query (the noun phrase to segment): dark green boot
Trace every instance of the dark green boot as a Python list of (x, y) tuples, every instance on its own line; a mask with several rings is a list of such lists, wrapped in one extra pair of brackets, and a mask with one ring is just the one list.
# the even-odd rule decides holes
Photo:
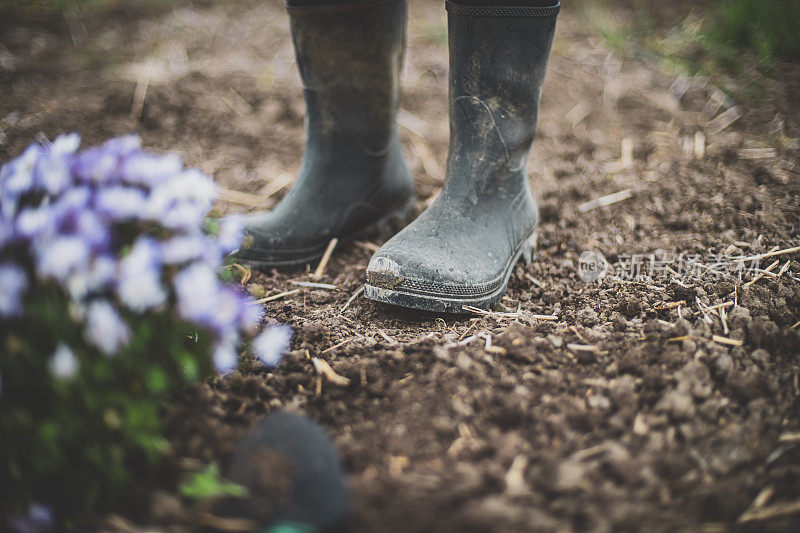
[(246, 236), (236, 258), (257, 268), (300, 266), (320, 258), (331, 238), (352, 239), (391, 218), (401, 218), (413, 207), (413, 181), (402, 153), (395, 123), (405, 32), (406, 11), (404, 1), (374, 1), (288, 8), (297, 61), (303, 83), (306, 106), (306, 150), (299, 176), (288, 194), (273, 211), (248, 215), (245, 220)]
[(559, 5), (532, 7), (472, 7), (447, 2), (450, 58), (450, 147), (445, 185), (437, 199), (420, 217), (390, 240), (374, 255), (367, 269), (366, 297), (387, 303), (439, 312), (462, 312), (465, 305), (487, 309), (502, 298), (513, 267), (522, 254), (530, 258), (539, 214), (526, 177), (526, 161), (535, 133), (541, 89), (552, 42)]

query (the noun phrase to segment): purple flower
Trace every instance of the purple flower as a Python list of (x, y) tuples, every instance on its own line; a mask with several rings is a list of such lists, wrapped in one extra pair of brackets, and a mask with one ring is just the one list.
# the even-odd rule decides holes
[(292, 335), (292, 331), (289, 326), (281, 325), (273, 325), (268, 328), (261, 334), (253, 340), (252, 345), (253, 350), (258, 359), (269, 368), (277, 366), (283, 355), (289, 348)]
[(129, 328), (110, 303), (104, 300), (92, 301), (87, 310), (85, 335), (86, 340), (98, 348), (107, 355), (116, 355), (120, 349), (129, 343), (130, 333)]
[(130, 253), (120, 261), (116, 292), (121, 301), (131, 310), (137, 312), (142, 312), (162, 304), (167, 300), (167, 294), (161, 282), (161, 266), (158, 254), (158, 246), (154, 240), (148, 237), (139, 237), (135, 243)]
[(141, 190), (133, 188), (120, 186), (114, 186), (102, 189), (98, 192), (95, 198), (95, 204), (98, 211), (112, 220), (118, 221), (132, 219), (142, 216), (146, 207), (147, 201), (145, 194)]
[(16, 231), (19, 236), (29, 240), (42, 235), (54, 229), (54, 211), (51, 207), (45, 206), (41, 206), (36, 208), (26, 208), (21, 210), (18, 214), (16, 220)]
[(91, 262), (88, 268), (79, 270), (73, 273), (66, 283), (66, 287), (72, 297), (76, 301), (81, 301), (94, 292), (98, 291), (108, 286), (114, 278), (117, 262), (109, 256), (102, 255), (94, 258)]
[(198, 259), (204, 256), (209, 246), (209, 240), (206, 236), (199, 234), (183, 235), (173, 237), (160, 245), (162, 259), (165, 264), (179, 264), (184, 263)]
[(50, 530), (53, 525), (53, 518), (52, 513), (49, 508), (39, 503), (32, 503), (29, 508), (27, 514), (13, 517), (9, 520), (9, 524), (14, 531), (18, 533), (39, 533)]
[(227, 255), (236, 251), (240, 248), (242, 240), (244, 236), (244, 228), (241, 215), (231, 215), (220, 220), (219, 225), (219, 230), (217, 236), (217, 241), (223, 255)]
[(170, 229), (190, 229), (199, 227), (202, 223), (205, 216), (211, 207), (216, 196), (217, 190), (216, 186), (212, 180), (196, 170), (186, 170), (170, 179), (159, 184), (153, 189), (148, 201), (146, 216), (150, 219), (159, 222)]
[(183, 164), (179, 156), (174, 154), (160, 155), (150, 154), (137, 150), (128, 152), (122, 160), (120, 169), (121, 179), (126, 183), (145, 186), (149, 188), (169, 182), (171, 178), (183, 170)]
[(70, 188), (61, 195), (53, 206), (54, 211), (58, 217), (63, 217), (72, 212), (89, 209), (90, 207), (89, 203), (92, 197), (92, 190), (86, 186), (76, 186)]
[(177, 305), (178, 315), (185, 320), (206, 326), (217, 322), (214, 317), (217, 305), (217, 298), (219, 294), (219, 280), (213, 269), (208, 265), (200, 263), (194, 263), (176, 275), (174, 279), (174, 285), (177, 298)]
[(238, 336), (234, 333), (228, 335), (223, 339), (217, 342), (214, 347), (213, 358), (214, 365), (217, 370), (222, 373), (228, 372), (234, 369), (238, 363), (238, 354), (236, 349), (238, 342)]
[(240, 295), (239, 305), (238, 324), (239, 328), (244, 331), (252, 334), (258, 326), (265, 315), (264, 308), (260, 305), (255, 303), (255, 299), (251, 296), (247, 295)]
[(50, 194), (58, 194), (68, 187), (71, 182), (70, 167), (70, 158), (76, 151), (80, 143), (80, 138), (77, 134), (73, 134), (60, 136), (48, 147), (44, 149), (35, 166), (35, 177), (37, 185), (42, 187)]
[(49, 365), (51, 373), (58, 379), (67, 380), (74, 377), (78, 370), (78, 361), (73, 352), (65, 343), (59, 343), (53, 355)]
[(25, 193), (30, 191), (35, 187), (34, 170), (42, 148), (37, 144), (29, 146), (22, 155), (6, 164), (0, 171), (0, 195), (4, 198), (16, 198)]
[(22, 297), (28, 286), (28, 280), (24, 271), (20, 268), (13, 264), (8, 263), (4, 263), (0, 265), (0, 317), (16, 317), (21, 316), (23, 308), (22, 303)]
[(102, 184), (106, 183), (115, 175), (119, 161), (118, 155), (103, 148), (105, 147), (92, 147), (78, 154), (74, 159), (72, 163), (71, 170), (72, 175), (84, 182), (96, 184)]
[(121, 157), (123, 157), (141, 150), (141, 142), (139, 137), (134, 134), (130, 134), (108, 140), (103, 145), (104, 149)]
[(51, 277), (61, 282), (65, 282), (74, 271), (79, 268), (85, 268), (90, 258), (90, 248), (84, 240), (76, 236), (62, 236), (51, 240), (47, 239), (37, 241), (35, 245), (36, 265), (38, 274), (44, 278)]

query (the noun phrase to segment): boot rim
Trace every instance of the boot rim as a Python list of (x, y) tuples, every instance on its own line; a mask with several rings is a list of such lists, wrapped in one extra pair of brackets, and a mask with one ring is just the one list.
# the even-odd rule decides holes
[(337, 4), (316, 6), (312, 5), (304, 6), (293, 6), (286, 3), (285, 9), (289, 14), (294, 15), (326, 13), (336, 13), (354, 11), (361, 11), (377, 7), (396, 4), (405, 3), (407, 0), (375, 0), (363, 2), (349, 2), (346, 0), (342, 0), (342, 2)]
[(445, 2), (446, 11), (451, 15), (477, 17), (487, 17), (534, 18), (543, 18), (556, 16), (560, 10), (560, 1), (554, 4), (538, 6), (473, 6), (457, 3), (450, 1)]

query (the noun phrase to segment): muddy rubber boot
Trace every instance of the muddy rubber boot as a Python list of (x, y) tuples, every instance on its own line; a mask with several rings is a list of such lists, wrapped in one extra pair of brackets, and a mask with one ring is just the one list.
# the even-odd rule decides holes
[(288, 6), (296, 57), (304, 87), (306, 110), (306, 148), (299, 176), (286, 197), (271, 212), (250, 214), (245, 219), (246, 234), (242, 248), (235, 254), (239, 260), (258, 268), (302, 266), (319, 258), (332, 238), (349, 240), (389, 221), (402, 220), (413, 207), (413, 180), (402, 153), (395, 123), (406, 22), (405, 1), (379, 0), (346, 3), (341, 4), (294, 7)]
[(473, 7), (447, 2), (449, 33), (450, 67), (449, 97), (450, 113), (450, 146), (445, 184), (437, 199), (419, 218), (387, 242), (372, 258), (367, 269), (366, 297), (381, 302), (438, 312), (462, 313), (464, 305), (487, 309), (500, 300), (506, 289), (513, 266), (523, 254), (529, 259), (538, 221), (538, 210), (526, 178), (526, 161), (535, 133), (541, 89), (552, 42), (559, 4), (534, 7)]

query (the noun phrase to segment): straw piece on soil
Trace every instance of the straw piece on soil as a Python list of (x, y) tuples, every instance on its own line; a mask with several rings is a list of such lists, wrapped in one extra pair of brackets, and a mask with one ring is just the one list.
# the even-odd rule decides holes
[(733, 106), (710, 121), (706, 127), (709, 135), (715, 135), (726, 129), (743, 115), (737, 106)]
[(781, 250), (777, 250), (742, 258), (738, 258), (735, 260), (743, 262), (748, 261), (753, 261), (769, 257), (791, 253), (800, 251), (800, 246), (793, 247)]
[(237, 270), (242, 273), (241, 285), (243, 286), (250, 280), (252, 276), (252, 272), (250, 268), (241, 265), (237, 263), (231, 263), (231, 267)]
[(342, 341), (341, 341), (326, 349), (319, 353), (323, 354), (327, 353), (348, 343), (354, 340), (357, 337), (351, 337)]
[(800, 500), (793, 502), (783, 502), (759, 509), (750, 509), (740, 516), (737, 523), (745, 523), (757, 521), (761, 521), (788, 516), (800, 513)]
[(552, 321), (557, 321), (559, 317), (556, 315), (548, 315), (534, 314), (530, 314), (529, 317), (533, 319), (539, 320)]
[(338, 242), (338, 238), (333, 238), (329, 243), (315, 271), (312, 276), (313, 279), (317, 279), (321, 278), (329, 261), (333, 251), (336, 246)]
[(748, 159), (752, 160), (757, 159), (765, 159), (772, 158), (777, 156), (777, 151), (773, 148), (744, 148), (738, 150), (737, 154), (740, 159)]
[(336, 373), (325, 360), (313, 356), (312, 360), (315, 370), (332, 383), (339, 386), (347, 386), (350, 382), (349, 378), (347, 378)]
[(692, 338), (688, 335), (682, 335), (684, 336), (680, 336), (672, 337), (667, 339), (667, 342), (679, 342)]
[(344, 306), (340, 309), (339, 315), (342, 315), (344, 312), (359, 295), (364, 292), (366, 286), (362, 285), (347, 301)]
[(302, 289), (295, 289), (286, 291), (270, 296), (256, 300), (254, 303), (261, 304), (273, 301), (289, 296), (299, 293)]
[(791, 329), (795, 329), (799, 327), (800, 327), (800, 321), (796, 322), (798, 323), (793, 324), (790, 328)]
[(474, 340), (478, 338), (476, 335), (472, 335), (460, 341), (456, 345), (461, 346), (466, 345), (470, 343)]
[(705, 134), (701, 131), (696, 131), (694, 138), (694, 154), (695, 158), (699, 159), (703, 159), (705, 157), (706, 141)]
[(376, 244), (371, 242), (361, 241), (354, 241), (353, 244), (369, 252), (373, 253), (377, 252), (380, 248), (380, 246)]
[(780, 278), (788, 269), (790, 265), (790, 260), (787, 260), (783, 267), (781, 269), (776, 276), (778, 278)]
[(263, 199), (269, 199), (294, 181), (294, 176), (290, 174), (281, 174), (274, 177), (266, 186), (259, 191), (258, 196)]
[(621, 142), (621, 149), (620, 166), (623, 168), (632, 168), (634, 163), (633, 158), (633, 152), (634, 144), (632, 139), (628, 138), (623, 138)]
[(721, 344), (733, 346), (743, 346), (743, 340), (734, 339), (717, 335), (712, 335), (712, 340)]
[(765, 269), (759, 273), (756, 277), (749, 281), (744, 284), (745, 288), (750, 286), (762, 278), (767, 274), (771, 274), (771, 272), (780, 262), (776, 260)]
[(669, 302), (659, 306), (656, 306), (652, 309), (657, 310), (665, 310), (687, 305), (685, 300), (679, 300), (681, 301), (677, 301)]
[(581, 344), (569, 343), (566, 348), (576, 351), (584, 351), (595, 352), (595, 353), (599, 351), (598, 347), (593, 345), (587, 345)]
[(728, 335), (730, 331), (727, 322), (727, 317), (726, 313), (725, 308), (720, 308), (719, 311), (719, 315), (723, 328), (723, 334)]
[(472, 323), (462, 334), (459, 338), (459, 340), (463, 339), (480, 321), (480, 320), (481, 319), (477, 318), (476, 319), (472, 319)]
[(543, 286), (542, 282), (535, 278), (531, 275), (527, 273), (524, 276), (525, 278), (538, 287), (542, 287)]
[(220, 199), (225, 201), (254, 208), (262, 208), (264, 205), (264, 198), (258, 195), (224, 188), (218, 188)]
[(707, 310), (714, 310), (726, 307), (733, 306), (735, 302), (731, 301), (727, 301), (722, 303), (711, 306), (706, 307)]
[(130, 116), (130, 122), (134, 125), (139, 122), (143, 109), (151, 79), (152, 73), (152, 60), (146, 63), (146, 65), (138, 79), (134, 91), (134, 96)]
[(505, 348), (498, 346), (488, 346), (490, 347), (485, 347), (485, 351), (489, 353), (495, 353), (493, 354), (503, 355), (507, 354), (507, 350)]
[(621, 191), (597, 198), (583, 203), (578, 206), (578, 212), (584, 213), (597, 208), (607, 206), (627, 199), (633, 196), (633, 193), (632, 189), (626, 189)]
[(581, 100), (564, 115), (564, 119), (569, 123), (572, 128), (576, 126), (582, 121), (591, 113), (592, 109), (591, 105), (586, 102)]
[(404, 109), (400, 109), (397, 114), (397, 123), (407, 129), (411, 132), (422, 138), (426, 138), (429, 128), (426, 122), (410, 112)]
[(397, 341), (386, 333), (381, 329), (376, 330), (380, 336), (390, 344), (397, 344)]
[(297, 286), (309, 288), (313, 288), (325, 290), (334, 290), (339, 289), (337, 285), (328, 284), (311, 282), (303, 281), (290, 281), (290, 284)]
[(794, 432), (790, 433), (784, 433), (779, 436), (778, 442), (783, 443), (796, 442), (800, 442), (800, 432)]
[(499, 312), (489, 311), (475, 307), (466, 305), (462, 305), (462, 309), (471, 313), (483, 316), (488, 316), (496, 318), (518, 318), (521, 314), (517, 312), (510, 313), (508, 312)]

